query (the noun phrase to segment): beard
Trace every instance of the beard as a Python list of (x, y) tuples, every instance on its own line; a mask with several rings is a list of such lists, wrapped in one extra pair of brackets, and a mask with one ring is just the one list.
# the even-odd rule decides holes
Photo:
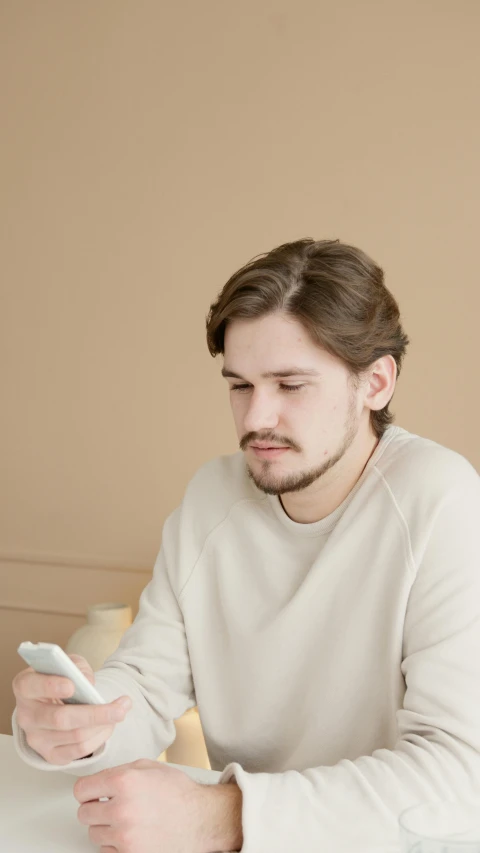
[(260, 473), (256, 473), (247, 463), (247, 472), (248, 476), (260, 490), (267, 494), (274, 495), (280, 495), (305, 489), (318, 480), (329, 470), (340, 461), (353, 442), (358, 432), (359, 422), (356, 412), (356, 405), (355, 394), (351, 395), (342, 439), (338, 448), (331, 456), (320, 465), (307, 471), (293, 472), (285, 475), (275, 474), (271, 467), (275, 464), (265, 459)]

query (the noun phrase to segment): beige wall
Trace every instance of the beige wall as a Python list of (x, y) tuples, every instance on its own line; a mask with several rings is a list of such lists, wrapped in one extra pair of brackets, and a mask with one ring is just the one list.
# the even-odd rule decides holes
[(385, 267), (388, 284), (398, 298), (412, 345), (393, 405), (401, 425), (455, 448), (480, 467), (477, 347), (479, 329), (478, 246), (480, 120), (478, 102), (480, 5), (476, 0), (408, 0), (400, 4), (370, 0), (262, 0), (164, 3), (139, 0), (5, 0), (0, 4), (1, 156), (1, 401), (0, 587), (1, 665), (0, 732), (9, 730), (11, 676), (23, 664), (13, 651), (20, 639), (64, 641), (82, 621), (87, 603), (111, 599), (136, 603), (159, 548), (163, 520), (180, 500), (187, 480), (203, 460), (238, 449), (219, 361), (211, 360), (204, 341), (204, 319), (211, 301), (232, 271), (256, 254), (299, 236), (336, 237), (360, 245)]

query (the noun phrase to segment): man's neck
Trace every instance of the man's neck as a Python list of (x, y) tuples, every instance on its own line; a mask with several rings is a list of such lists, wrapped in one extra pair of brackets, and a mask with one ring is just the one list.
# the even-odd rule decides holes
[(379, 442), (377, 436), (369, 430), (367, 434), (358, 441), (354, 441), (340, 460), (311, 486), (299, 492), (290, 492), (281, 496), (281, 503), (287, 515), (295, 522), (306, 524), (322, 520), (340, 506), (358, 481), (375, 450)]

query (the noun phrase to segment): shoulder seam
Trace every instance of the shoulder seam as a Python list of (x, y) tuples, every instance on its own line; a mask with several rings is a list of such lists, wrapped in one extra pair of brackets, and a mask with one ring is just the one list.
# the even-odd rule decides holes
[(406, 520), (395, 497), (391, 488), (381, 471), (375, 466), (374, 466), (373, 470), (381, 482), (389, 497), (393, 505), (397, 515), (400, 521), (404, 536), (406, 547), (406, 553), (410, 571), (415, 575), (416, 569), (411, 543), (410, 534)]
[(225, 517), (218, 522), (209, 532), (205, 538), (199, 553), (188, 576), (178, 594), (178, 600), (182, 597), (191, 578), (204, 552), (206, 546), (212, 536), (228, 519), (233, 510), (239, 505), (243, 503), (256, 503), (254, 504), (262, 503), (267, 499), (267, 495), (263, 498), (258, 499), (252, 498), (242, 498), (234, 502), (230, 507)]

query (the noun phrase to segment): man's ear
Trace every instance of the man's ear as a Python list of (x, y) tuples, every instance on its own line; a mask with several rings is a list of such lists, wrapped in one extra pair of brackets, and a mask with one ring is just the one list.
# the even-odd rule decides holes
[(388, 404), (392, 397), (395, 389), (397, 374), (397, 366), (393, 356), (387, 355), (378, 359), (370, 368), (367, 374), (365, 385), (365, 395), (364, 400), (365, 406), (373, 411), (378, 411), (384, 408)]

